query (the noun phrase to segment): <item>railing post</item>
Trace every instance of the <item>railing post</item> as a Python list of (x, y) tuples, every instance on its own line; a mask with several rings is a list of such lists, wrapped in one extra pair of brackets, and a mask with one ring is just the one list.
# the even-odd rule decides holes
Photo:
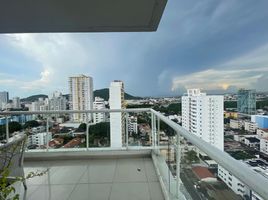
[(9, 123), (7, 115), (5, 118), (6, 122), (6, 139), (8, 143), (9, 135)]
[(151, 114), (151, 137), (152, 139), (151, 144), (154, 148), (155, 142), (154, 144), (155, 139), (154, 130), (154, 115), (152, 111)]
[(49, 138), (48, 140), (49, 126), (49, 115), (47, 115), (46, 120), (46, 151), (48, 151), (49, 145), (49, 140), (48, 142)]
[(161, 118), (157, 117), (157, 141), (158, 151), (158, 155), (160, 155), (160, 119)]
[(88, 152), (89, 149), (89, 118), (87, 114), (86, 117), (87, 115), (86, 120), (86, 148)]
[(156, 116), (155, 114), (153, 118), (154, 122), (153, 130), (154, 134), (154, 146), (156, 149), (157, 145), (157, 140), (156, 127)]
[(180, 171), (181, 155), (181, 151), (180, 140), (180, 136), (179, 132), (175, 132), (177, 133), (177, 141), (176, 148), (177, 146), (176, 152), (177, 150), (176, 157), (176, 183), (177, 181), (176, 194), (177, 198), (179, 199), (180, 189)]
[(129, 113), (126, 113), (125, 117), (127, 118), (125, 119), (126, 121), (125, 125), (126, 123), (126, 131), (125, 129), (126, 137), (126, 147), (128, 150), (128, 138), (129, 136), (128, 125)]

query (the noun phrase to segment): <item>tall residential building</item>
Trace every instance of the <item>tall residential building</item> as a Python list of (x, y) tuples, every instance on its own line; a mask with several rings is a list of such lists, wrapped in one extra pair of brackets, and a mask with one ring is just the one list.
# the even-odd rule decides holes
[(19, 97), (13, 97), (12, 104), (13, 102), (13, 108), (21, 108), (20, 99)]
[[(93, 109), (96, 110), (101, 110), (105, 109), (105, 104), (104, 99), (99, 97), (95, 97), (95, 101), (93, 103)], [(94, 113), (93, 116), (93, 122), (96, 123), (105, 122), (106, 120), (106, 113)]]
[[(80, 76), (69, 77), (69, 81), (70, 99), (70, 109), (73, 110), (92, 110), (93, 106), (93, 81), (92, 77), (83, 75), (78, 75)], [(92, 120), (92, 114), (76, 113), (72, 115), (73, 120), (77, 122), (81, 122), (90, 121)]]
[[(110, 113), (110, 119), (111, 147), (122, 147), (124, 143), (125, 139), (125, 122), (124, 117), (122, 113)], [(122, 81), (114, 80), (116, 81), (111, 82), (109, 90), (109, 101), (110, 109), (121, 109), (125, 108), (124, 99), (124, 85)]]
[(188, 89), (187, 92), (187, 96), (182, 96), (182, 127), (199, 137), (205, 141), (213, 145), (223, 151), (224, 149), (224, 125), (223, 112), (224, 114), (223, 105), (223, 96), (217, 95), (206, 95), (206, 93), (201, 93), (200, 89)]
[(9, 100), (9, 93), (5, 91), (1, 92), (0, 93), (0, 110), (5, 108), (5, 107)]
[(237, 104), (237, 109), (239, 113), (249, 114), (251, 115), (256, 113), (256, 92), (255, 90), (251, 90), (241, 89), (238, 91)]
[(63, 96), (61, 92), (55, 91), (51, 96), (48, 101), (48, 106), (49, 110), (56, 110), (54, 111), (66, 110), (67, 105), (67, 101), (65, 97)]

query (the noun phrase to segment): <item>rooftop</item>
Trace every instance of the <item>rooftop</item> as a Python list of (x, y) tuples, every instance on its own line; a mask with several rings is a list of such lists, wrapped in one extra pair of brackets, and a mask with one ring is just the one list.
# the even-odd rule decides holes
[(246, 137), (245, 140), (248, 140), (252, 143), (257, 143), (261, 141), (257, 138), (253, 137)]
[(209, 171), (207, 167), (197, 166), (192, 168), (194, 172), (198, 177), (200, 180), (207, 178), (215, 178), (215, 176)]

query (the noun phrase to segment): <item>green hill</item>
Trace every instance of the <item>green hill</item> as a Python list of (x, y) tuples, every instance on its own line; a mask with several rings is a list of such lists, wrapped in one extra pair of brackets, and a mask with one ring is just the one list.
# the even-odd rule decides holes
[(43, 94), (39, 94), (37, 95), (33, 95), (26, 98), (21, 99), (22, 102), (32, 102), (36, 101), (40, 98), (47, 98), (48, 96)]
[[(97, 96), (102, 98), (107, 101), (109, 100), (109, 89), (107, 88), (103, 88), (105, 89), (95, 90), (94, 93), (94, 97), (96, 97)], [(47, 98), (48, 96), (43, 94), (39, 94), (37, 95), (33, 95), (26, 98), (21, 99), (22, 102), (33, 102), (38, 100), (38, 98)], [(125, 99), (129, 100), (134, 99), (141, 99), (140, 97), (136, 97), (131, 95), (127, 93), (125, 93)], [(69, 95), (68, 94), (66, 94), (62, 96), (64, 96), (68, 99), (67, 100), (69, 99)]]
[[(102, 98), (107, 101), (109, 100), (109, 89), (107, 88), (103, 88), (105, 89), (95, 90), (94, 93), (94, 97), (98, 97), (97, 96)], [(125, 93), (125, 99), (129, 100), (134, 99), (141, 99), (140, 97), (136, 97), (131, 95), (127, 93)]]

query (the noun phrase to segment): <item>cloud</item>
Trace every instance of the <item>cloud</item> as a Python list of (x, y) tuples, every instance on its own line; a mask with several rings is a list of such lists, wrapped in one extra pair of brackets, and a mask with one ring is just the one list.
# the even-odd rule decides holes
[(172, 81), (172, 91), (182, 87), (189, 88), (201, 88), (205, 90), (215, 90), (223, 92), (233, 91), (235, 87), (236, 88), (256, 88), (260, 91), (267, 91), (267, 87), (265, 83), (268, 79), (267, 80), (268, 74), (268, 44), (266, 44), (248, 54), (247, 54), (234, 59), (218, 66), (214, 66), (209, 69), (204, 70), (192, 73), (187, 75), (181, 76), (176, 76)]
[(252, 87), (263, 86), (261, 90), (267, 90), (267, 84), (262, 84), (266, 81), (267, 71), (267, 63), (268, 45), (262, 45), (267, 43), (268, 39), (267, 11), (268, 1), (261, 0), (257, 3), (250, 0), (238, 1), (233, 0), (223, 1), (205, 0), (201, 1), (193, 0), (177, 0), (168, 2), (157, 32), (135, 33), (83, 33), (69, 34), (65, 33), (57, 34), (22, 34), (0, 35), (0, 71), (9, 75), (0, 77), (0, 82), (3, 89), (9, 90), (15, 94), (24, 96), (36, 93), (44, 93), (48, 94), (55, 90), (59, 90), (68, 93), (68, 76), (79, 74), (86, 74), (92, 76), (94, 80), (94, 89), (108, 87), (111, 80), (118, 79), (124, 80), (127, 92), (139, 96), (145, 96), (179, 94), (185, 91), (186, 87), (199, 86), (205, 89), (214, 89), (222, 91), (229, 91), (234, 90), (238, 87)]
[[(67, 77), (72, 74), (77, 74), (86, 67), (89, 62), (89, 58), (87, 54), (87, 50), (78, 42), (74, 38), (67, 34), (13, 34), (7, 36), (11, 46), (22, 54), (37, 62), (39, 64), (34, 66), (38, 69), (39, 73), (34, 77), (30, 77), (26, 80), (19, 79), (15, 81), (21, 89), (30, 92), (34, 92), (38, 89), (41, 89), (41, 91), (50, 92), (54, 89), (58, 89), (67, 91), (66, 87), (67, 85)], [(25, 65), (25, 71), (27, 74), (27, 68)]]

